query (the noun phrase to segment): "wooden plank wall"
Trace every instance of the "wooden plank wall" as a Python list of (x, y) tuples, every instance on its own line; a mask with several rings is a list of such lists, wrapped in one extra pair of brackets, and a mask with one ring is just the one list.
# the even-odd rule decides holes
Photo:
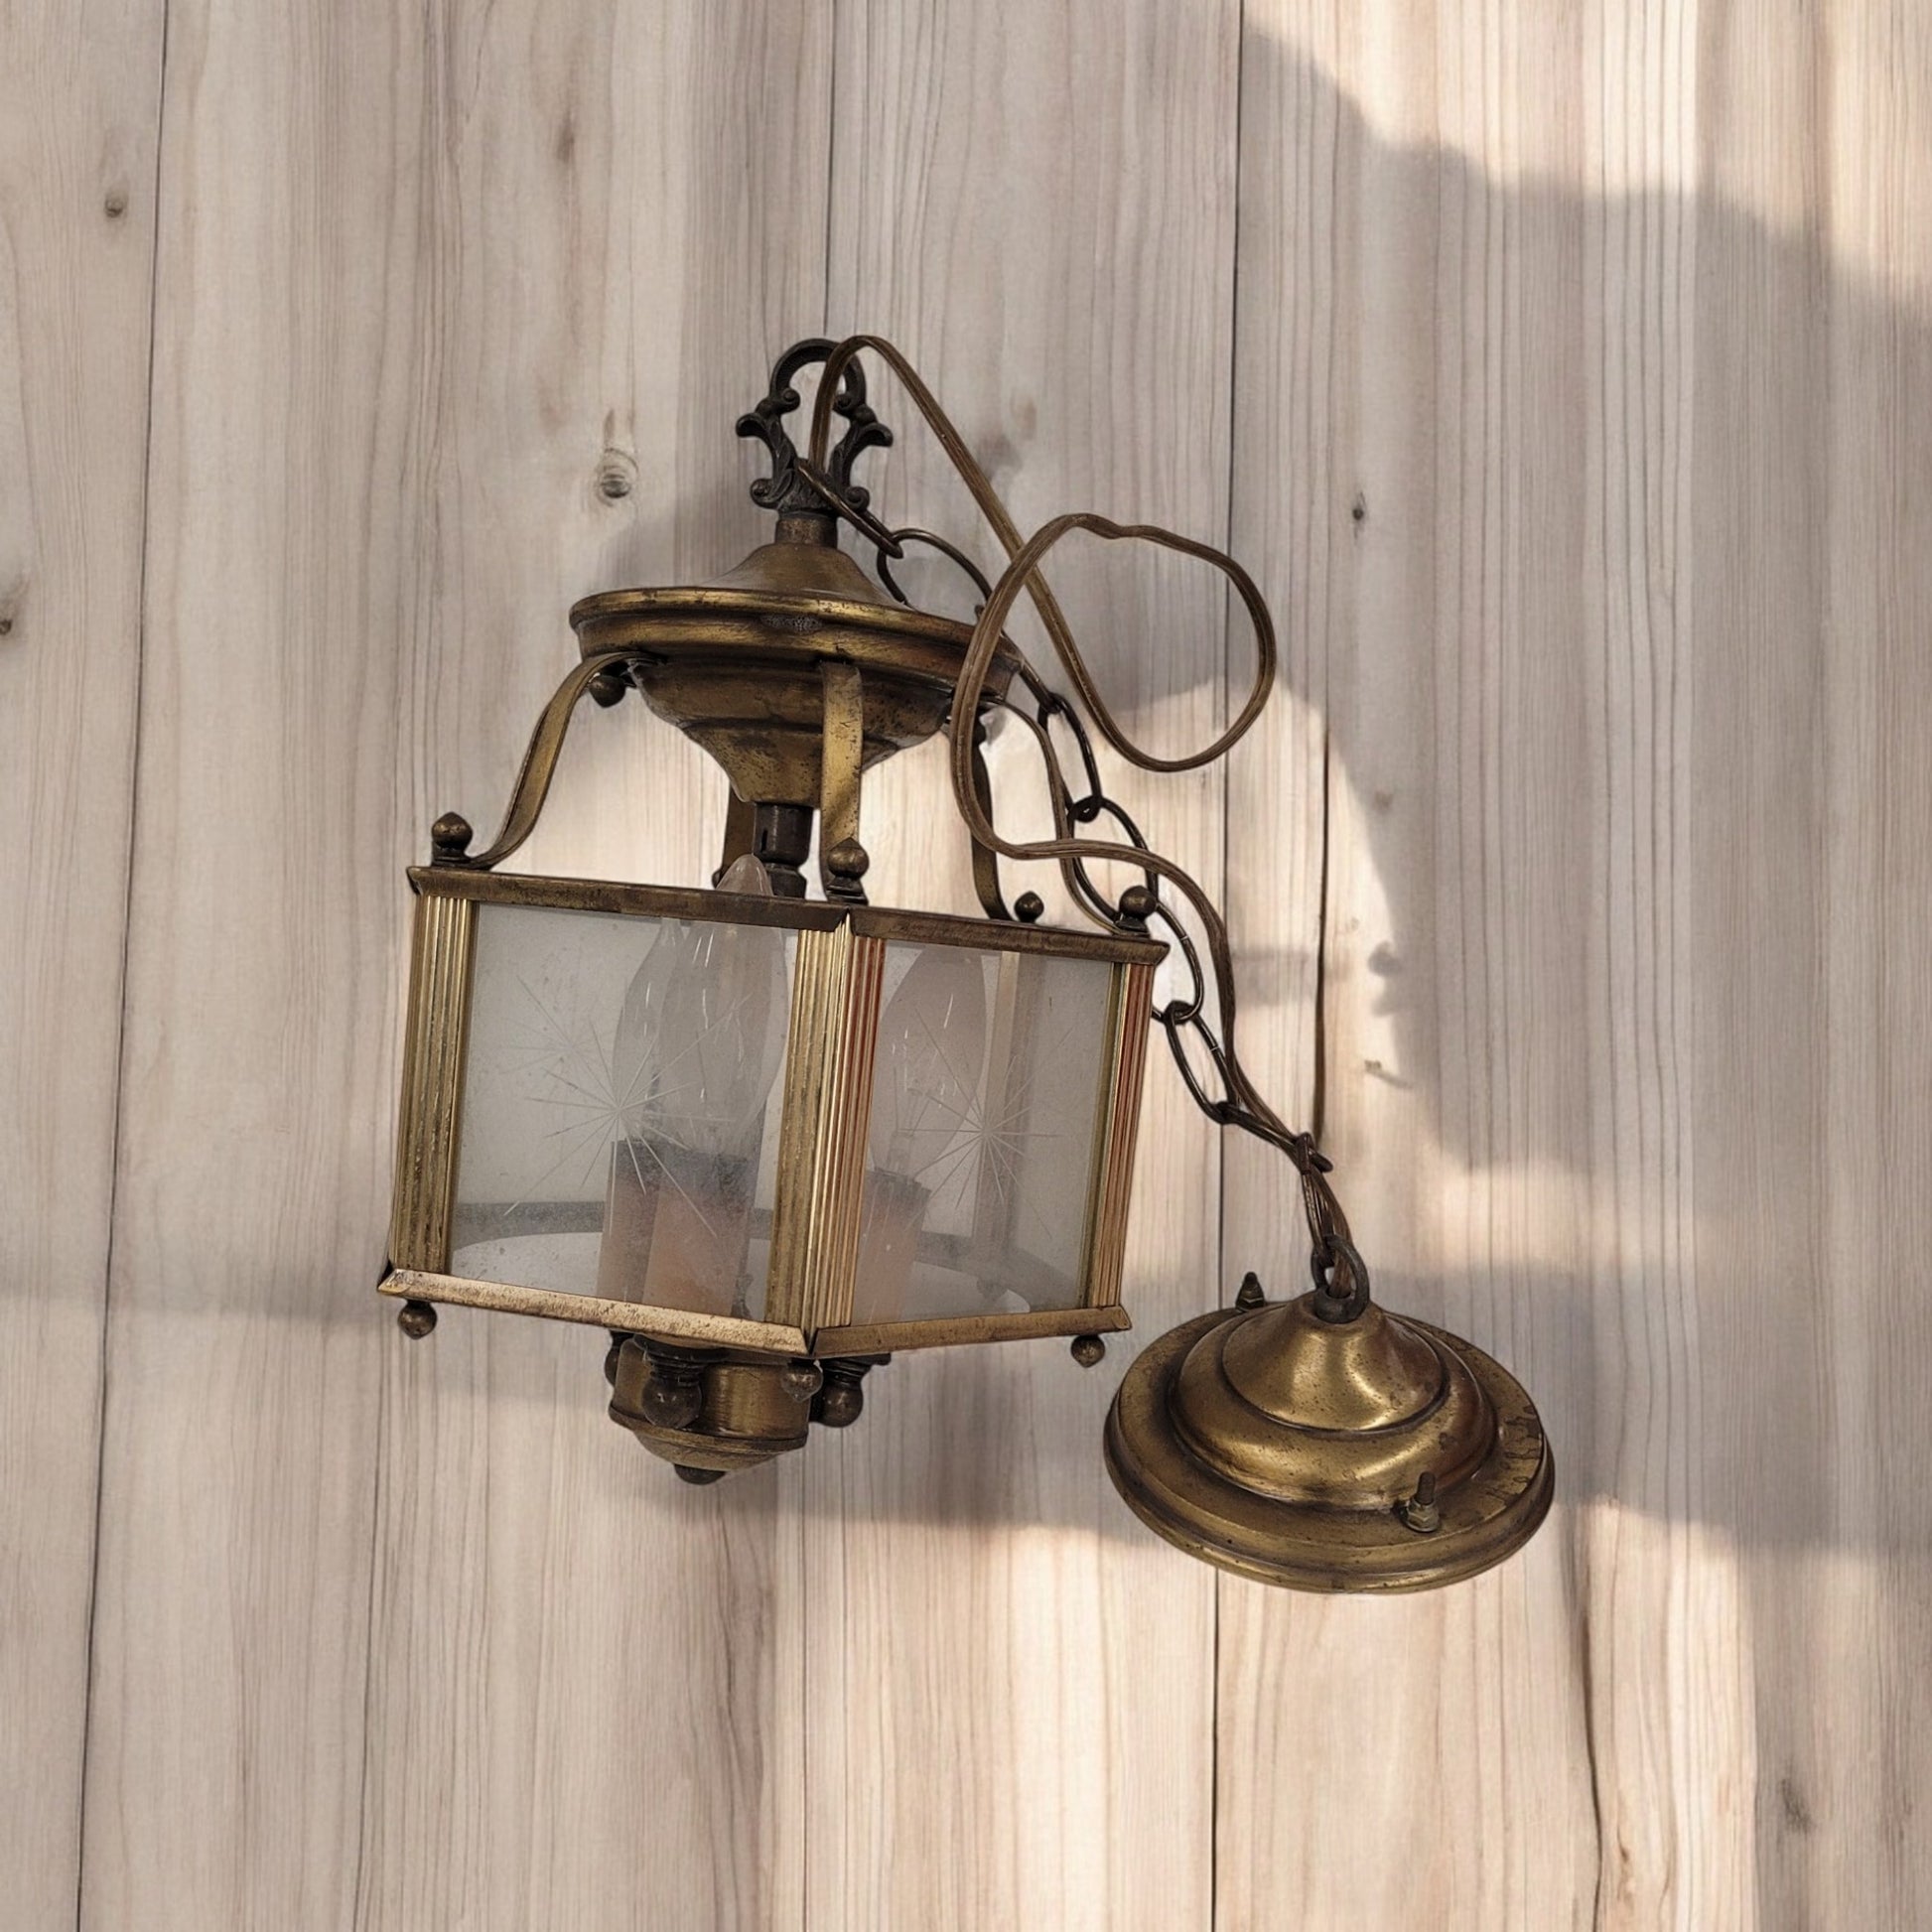
[[(864, 1422), (809, 1464), (806, 1820), (812, 1925), (1115, 1927), (1204, 1924), (1211, 1910), (1213, 1581), (1166, 1560), (1122, 1518), (1096, 1454), (1101, 1421), (1130, 1349), (1083, 1373), (1061, 1341), (959, 1357), (908, 1353), (875, 1376)], [(885, 5), (841, 9), (830, 283), (835, 325), (875, 328), (897, 340), (948, 399), (1027, 529), (1069, 504), (1111, 504), (1187, 528), (1225, 529), (1237, 22), (1235, 10), (1101, 1), (1068, 9)], [(1206, 743), (1221, 705), (1222, 596), (1206, 575), (1069, 550), (1054, 578), (1134, 726), (1169, 746)], [(1215, 1291), (1217, 1149), (1169, 1083), (1147, 1113), (1138, 1167), (1145, 1195), (1124, 1295), (1150, 1327), (1168, 1326)], [(965, 847), (949, 811), (920, 809), (947, 781), (931, 755), (885, 773), (874, 803), (887, 902), (946, 891), (970, 911)], [(1170, 850), (1212, 880), (1221, 858), (1218, 786), (1169, 792), (1157, 814)], [(959, 517), (964, 492), (943, 486), (929, 442), (910, 431), (882, 487)], [(993, 749), (1003, 774), (1032, 762), (1016, 732)], [(1076, 144), (1064, 132), (1075, 101), (1088, 129)], [(1146, 191), (1123, 203), (1117, 184), (1138, 173)]]
[(0, 1865), (8, 1919), (25, 1927), (70, 1923), (78, 1879), (102, 1365), (136, 719), (161, 13), (145, 0), (51, 1), (0, 10)]
[[(190, 0), (0, 6), (0, 1868), (20, 1927), (1449, 1927), (1914, 1925), (1932, 1917), (1932, 1868), (1911, 1834), (1930, 1749), (1924, 1173), (1932, 1154), (1927, 721), (1932, 715), (1932, 33), (1910, 0), (1789, 10), (1656, 0), (1007, 4), (307, 0), (238, 11)], [(1258, 570), (1285, 631), (1278, 707), (1223, 778), (1123, 787), (1150, 832), (1232, 897), (1252, 1062), (1324, 1135), (1385, 1298), (1471, 1333), (1526, 1375), (1558, 1444), (1561, 1500), (1539, 1542), (1495, 1576), (1411, 1602), (1314, 1601), (1217, 1578), (1145, 1537), (1104, 1485), (1097, 1427), (1132, 1340), (1084, 1375), (1057, 1344), (900, 1361), (874, 1380), (865, 1421), (784, 1468), (685, 1492), (602, 1419), (601, 1335), (458, 1313), (410, 1348), (375, 1307), (399, 1035), (404, 866), (444, 807), (492, 823), (529, 717), (572, 653), (562, 612), (588, 588), (712, 573), (757, 535), (731, 423), (783, 341), (861, 326), (897, 337), (934, 380), (1026, 523), (1087, 505), (1225, 537)], [(1191, 1116), (1156, 1058), (1128, 1292), (1146, 1334), (1257, 1269), (1292, 1293), (1304, 1264), (1284, 1176)], [(1208, 736), (1248, 662), (1214, 588), (1183, 568), (1078, 554), (1055, 577), (1136, 728), (1168, 751)], [(703, 876), (722, 803), (702, 759), (632, 708), (588, 720), (529, 867)], [(879, 897), (961, 903), (965, 869), (929, 751), (888, 769), (868, 800)], [(950, 530), (967, 512), (888, 385), (881, 501)]]

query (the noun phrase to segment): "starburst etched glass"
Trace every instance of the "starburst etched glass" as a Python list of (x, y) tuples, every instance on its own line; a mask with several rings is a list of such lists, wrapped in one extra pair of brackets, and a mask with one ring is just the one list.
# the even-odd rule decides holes
[(888, 950), (874, 1079), (853, 1320), (911, 1320), (1079, 1306), (1085, 1236), (1110, 1053), (1112, 970), (1105, 962), (893, 941)]
[(710, 1312), (761, 1314), (775, 1163), (777, 1074), (783, 1060), (791, 934), (769, 926), (630, 917), (536, 906), (480, 906), (451, 1270), (464, 1277)]

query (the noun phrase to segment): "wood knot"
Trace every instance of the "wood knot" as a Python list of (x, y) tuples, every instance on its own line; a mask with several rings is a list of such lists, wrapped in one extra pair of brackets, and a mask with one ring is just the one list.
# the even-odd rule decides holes
[(603, 454), (596, 473), (595, 484), (598, 494), (607, 502), (619, 502), (629, 496), (634, 490), (637, 479), (637, 468), (633, 459), (622, 451), (607, 448)]

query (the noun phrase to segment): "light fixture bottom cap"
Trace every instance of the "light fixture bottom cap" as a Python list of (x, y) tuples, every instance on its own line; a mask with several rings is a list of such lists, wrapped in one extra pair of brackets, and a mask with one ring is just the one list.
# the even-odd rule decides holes
[[(1190, 1351), (1225, 1325), (1281, 1318), (1294, 1304), (1255, 1310), (1220, 1310), (1182, 1324), (1152, 1342), (1129, 1368), (1108, 1415), (1103, 1445), (1108, 1473), (1124, 1500), (1149, 1528), (1189, 1554), (1250, 1580), (1307, 1590), (1390, 1593), (1428, 1588), (1466, 1579), (1503, 1561), (1527, 1542), (1547, 1515), (1554, 1487), (1554, 1460), (1537, 1412), (1523, 1386), (1494, 1359), (1470, 1343), (1412, 1317), (1378, 1317), (1432, 1344), (1437, 1354), (1461, 1367), (1480, 1390), (1494, 1429), (1475, 1462), (1436, 1495), (1436, 1528), (1415, 1529), (1383, 1490), (1329, 1495), (1320, 1501), (1288, 1499), (1247, 1486), (1204, 1460), (1197, 1446), (1213, 1439), (1197, 1412), (1176, 1426), (1176, 1386)], [(1349, 1432), (1275, 1418), (1285, 1438), (1315, 1434), (1337, 1443), (1351, 1435), (1374, 1461), (1392, 1439), (1429, 1421), (1420, 1413), (1414, 1421)], [(1233, 1328), (1207, 1350), (1224, 1357)], [(1336, 1324), (1338, 1348), (1349, 1324)]]

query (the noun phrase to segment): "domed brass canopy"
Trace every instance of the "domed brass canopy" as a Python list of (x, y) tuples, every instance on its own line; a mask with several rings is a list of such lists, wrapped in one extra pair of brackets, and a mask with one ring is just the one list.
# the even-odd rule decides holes
[[(824, 717), (821, 665), (839, 662), (857, 667), (863, 686), (863, 764), (867, 767), (933, 735), (944, 721), (972, 626), (893, 603), (833, 541), (830, 520), (800, 518), (735, 568), (709, 585), (606, 592), (578, 601), (570, 615), (584, 653), (630, 651), (629, 678), (655, 713), (689, 735), (718, 760), (744, 798), (815, 805), (819, 799)], [(1004, 691), (1015, 663), (1010, 646), (998, 659), (987, 689)]]
[[(803, 369), (825, 361), (838, 345), (810, 338), (787, 348), (773, 365), (767, 394), (738, 422), (738, 434), (764, 444), (773, 470), (751, 486), (753, 499), (777, 516), (773, 537), (725, 574), (703, 585), (608, 592), (580, 600), (570, 615), (584, 654), (627, 653), (621, 673), (657, 714), (700, 744), (723, 766), (743, 801), (817, 808), (824, 792), (825, 670), (833, 665), (857, 676), (861, 768), (934, 735), (945, 721), (974, 626), (914, 609), (879, 585), (836, 545), (838, 520), (850, 521), (895, 557), (903, 538), (939, 543), (926, 531), (889, 531), (868, 514), (869, 492), (851, 480), (855, 460), (895, 439), (867, 403), (865, 373), (855, 360), (842, 371), (836, 413), (847, 428), (819, 473), (800, 455), (784, 425), (801, 404), (795, 381)], [(1003, 638), (983, 687), (988, 698), (1001, 696), (1015, 672), (1017, 653)]]
[(1535, 1409), (1523, 1387), (1484, 1351), (1418, 1320), (1390, 1315), (1371, 1303), (1352, 1321), (1323, 1321), (1309, 1294), (1288, 1303), (1215, 1311), (1171, 1330), (1143, 1351), (1122, 1382), (1105, 1429), (1108, 1473), (1128, 1505), (1156, 1532), (1196, 1557), (1257, 1581), (1314, 1590), (1401, 1591), (1457, 1582), (1501, 1561), (1526, 1543), (1548, 1513), (1554, 1462)]

